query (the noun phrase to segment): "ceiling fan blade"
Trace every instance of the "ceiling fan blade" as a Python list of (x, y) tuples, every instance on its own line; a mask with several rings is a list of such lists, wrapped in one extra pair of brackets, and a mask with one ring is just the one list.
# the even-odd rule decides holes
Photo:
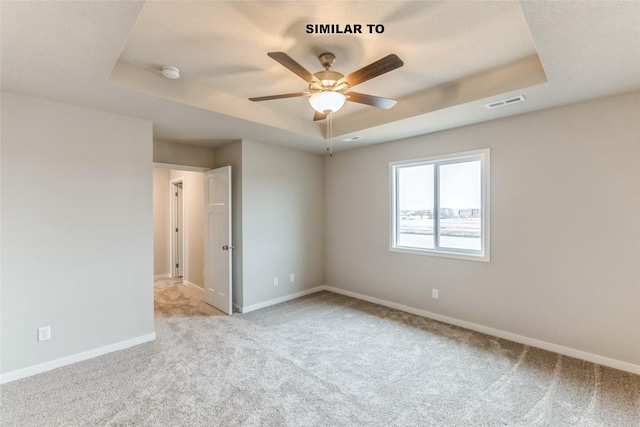
[(395, 54), (391, 54), (366, 66), (346, 76), (339, 81), (339, 83), (345, 81), (349, 84), (349, 87), (353, 87), (368, 80), (398, 68), (404, 65), (403, 61)]
[(393, 107), (397, 102), (396, 100), (375, 96), (359, 93), (353, 92), (349, 92), (345, 94), (347, 97), (347, 101), (349, 101), (368, 105), (384, 109), (389, 109)]
[(315, 76), (292, 58), (284, 52), (271, 52), (267, 55), (272, 58), (291, 71), (308, 83), (311, 83), (318, 80)]
[(316, 121), (322, 120), (326, 119), (327, 115), (327, 114), (314, 111), (314, 116), (313, 120)]
[(310, 94), (311, 93), (305, 92), (295, 92), (297, 93), (292, 93), (275, 95), (258, 97), (249, 98), (249, 100), (254, 101), (254, 102), (261, 101), (279, 99), (297, 97), (306, 96)]

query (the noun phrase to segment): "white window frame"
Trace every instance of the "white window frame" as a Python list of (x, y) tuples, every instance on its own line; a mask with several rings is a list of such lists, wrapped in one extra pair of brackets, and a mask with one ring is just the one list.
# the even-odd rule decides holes
[[(390, 219), (389, 250), (395, 252), (479, 261), (490, 262), (490, 148), (479, 150), (422, 158), (399, 161), (389, 163), (390, 189)], [(439, 171), (438, 166), (448, 164), (479, 160), (481, 165), (481, 243), (482, 247), (480, 251), (446, 248), (438, 248), (434, 249), (397, 246), (398, 180), (398, 170), (403, 167), (433, 164), (435, 169), (434, 190), (434, 211), (438, 213), (439, 187)], [(439, 227), (439, 215), (435, 214), (434, 219), (434, 241), (437, 241), (437, 235)]]

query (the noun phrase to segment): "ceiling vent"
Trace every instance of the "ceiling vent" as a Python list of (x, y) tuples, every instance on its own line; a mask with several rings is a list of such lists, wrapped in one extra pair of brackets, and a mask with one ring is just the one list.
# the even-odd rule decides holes
[(504, 106), (520, 102), (525, 100), (526, 99), (523, 94), (518, 96), (486, 104), (486, 107), (490, 109)]
[(350, 137), (342, 140), (345, 142), (350, 142), (358, 140), (362, 138), (361, 136), (352, 136), (354, 137)]

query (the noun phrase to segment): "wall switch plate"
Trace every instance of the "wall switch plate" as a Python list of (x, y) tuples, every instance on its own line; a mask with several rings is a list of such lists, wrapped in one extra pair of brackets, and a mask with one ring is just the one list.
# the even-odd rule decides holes
[(290, 276), (290, 281), (293, 282), (295, 281), (295, 276), (292, 272)]
[(43, 341), (50, 340), (51, 338), (51, 327), (49, 326), (44, 326), (46, 327), (42, 327), (38, 328), (38, 342)]
[(274, 287), (278, 286), (279, 285), (279, 281), (277, 277), (275, 279), (274, 277), (273, 283)]
[(437, 299), (439, 298), (438, 289), (432, 289), (432, 298)]

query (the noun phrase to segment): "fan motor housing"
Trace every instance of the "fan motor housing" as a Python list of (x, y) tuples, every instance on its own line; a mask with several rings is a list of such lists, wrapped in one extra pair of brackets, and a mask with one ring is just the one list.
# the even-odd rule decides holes
[[(334, 87), (340, 79), (341, 79), (345, 76), (338, 72), (333, 71), (329, 70), (323, 70), (313, 74), (317, 79), (321, 81), (322, 85), (322, 89), (330, 89)], [(317, 84), (311, 83), (310, 88), (312, 91), (314, 87), (317, 87)]]
[(334, 64), (335, 59), (335, 55), (329, 52), (324, 52), (326, 53), (321, 54), (318, 58), (322, 66), (327, 70)]

